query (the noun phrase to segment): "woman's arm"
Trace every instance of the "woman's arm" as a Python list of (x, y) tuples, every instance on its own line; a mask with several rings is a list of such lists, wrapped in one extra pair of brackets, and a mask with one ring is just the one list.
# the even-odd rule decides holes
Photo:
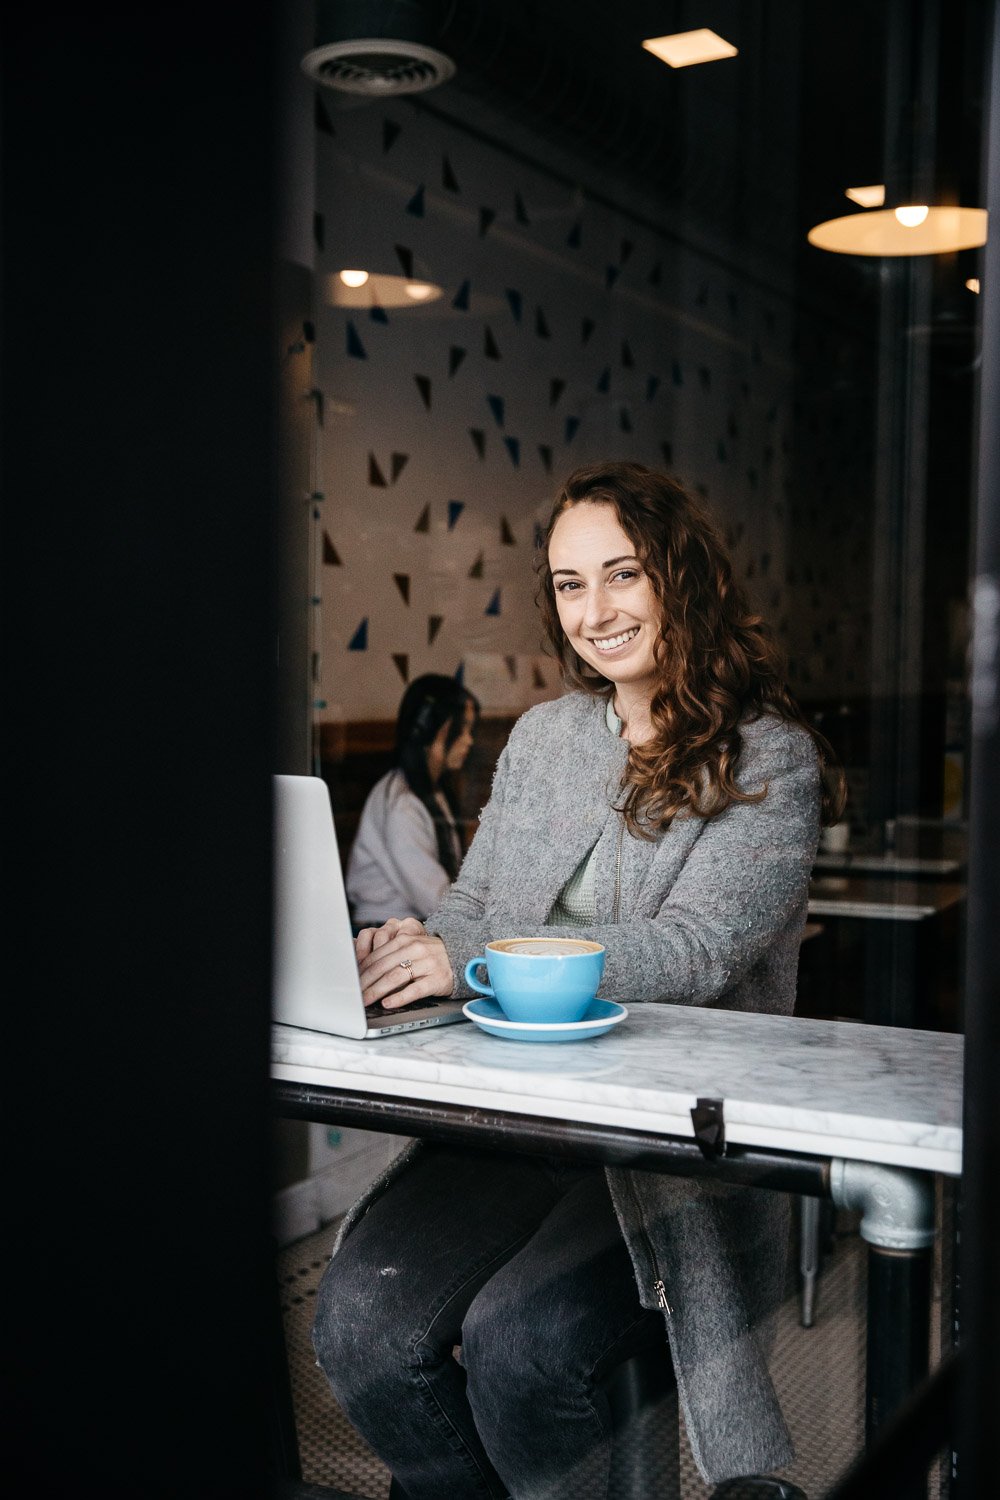
[[(710, 1004), (735, 987), (759, 961), (790, 921), (805, 910), (819, 827), (819, 766), (812, 742), (804, 733), (773, 724), (745, 742), (739, 780), (743, 789), (769, 788), (760, 803), (734, 803), (718, 817), (708, 820), (656, 916), (588, 928), (585, 935), (606, 945), (607, 955), (600, 996), (623, 1000)], [(552, 934), (583, 936), (579, 929), (548, 928)]]

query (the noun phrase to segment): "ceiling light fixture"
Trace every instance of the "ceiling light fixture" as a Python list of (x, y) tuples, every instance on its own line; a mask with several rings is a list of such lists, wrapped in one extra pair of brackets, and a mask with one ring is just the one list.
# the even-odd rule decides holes
[(315, 45), (301, 60), (302, 70), (315, 82), (343, 92), (380, 98), (425, 91), (453, 77), (455, 63), (437, 47), (437, 26), (431, 6), (421, 0), (318, 0)]
[(892, 209), (863, 211), (821, 222), (807, 233), (808, 242), (818, 248), (836, 253), (883, 257), (909, 256), (944, 253), (983, 246), (987, 241), (988, 214), (984, 209), (949, 206), (932, 206), (907, 203)]
[(641, 46), (674, 69), (721, 59), (738, 55), (738, 49), (709, 28), (695, 30), (643, 40)]
[(885, 199), (885, 184), (875, 184), (874, 185), (855, 187), (845, 189), (845, 197), (866, 209), (883, 207)]
[[(952, 141), (951, 116), (944, 114), (941, 64), (933, 7), (911, 7), (904, 4), (885, 8), (886, 73), (882, 95), (884, 114), (883, 143), (883, 184), (846, 189), (846, 195), (862, 210), (824, 219), (808, 231), (807, 242), (820, 249), (841, 254), (872, 257), (912, 257), (950, 253), (984, 246), (988, 229), (987, 210), (960, 204), (962, 174)], [(957, 103), (966, 108), (959, 91)]]
[(373, 272), (341, 271), (328, 275), (325, 279), (326, 301), (340, 307), (398, 309), (409, 307), (425, 306), (440, 299), (445, 290), (435, 283), (414, 281), (401, 275)]

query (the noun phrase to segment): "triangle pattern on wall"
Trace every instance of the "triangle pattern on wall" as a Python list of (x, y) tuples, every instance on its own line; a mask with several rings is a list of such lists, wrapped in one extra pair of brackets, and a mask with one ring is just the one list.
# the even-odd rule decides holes
[(508, 451), (512, 462), (515, 467), (519, 467), (520, 461), (520, 441), (516, 437), (504, 435), (503, 442)]
[(484, 553), (480, 552), (475, 561), (470, 568), (468, 575), (469, 578), (478, 579), (484, 577)]
[(581, 324), (581, 344), (586, 345), (594, 331), (596, 324), (594, 320), (589, 317), (583, 317)]
[(418, 519), (413, 528), (415, 532), (423, 534), (429, 533), (430, 527), (430, 506), (428, 502), (423, 509)]
[(410, 214), (416, 217), (424, 217), (425, 207), (425, 187), (422, 183), (416, 190), (406, 206), (405, 211)]
[(483, 613), (489, 616), (499, 616), (501, 613), (501, 590), (497, 588)]
[(536, 309), (535, 327), (536, 335), (543, 338), (550, 338), (551, 334), (549, 325), (542, 307)]
[(342, 560), (328, 534), (324, 530), (323, 539), (323, 565), (342, 566)]
[(496, 211), (488, 207), (480, 207), (479, 212), (479, 234), (481, 238), (485, 235), (496, 218)]
[(480, 459), (485, 461), (486, 443), (486, 436), (483, 430), (474, 428), (470, 428), (469, 433)]
[(409, 606), (410, 600), (410, 576), (406, 574), (395, 573), (393, 576), (395, 583), (405, 604)]
[(453, 530), (465, 508), (465, 502), (454, 500), (448, 501), (448, 515), (447, 526), (449, 531)]
[(346, 326), (346, 336), (347, 354), (352, 357), (363, 359), (367, 358), (366, 351), (353, 322), (349, 320)]
[(364, 617), (356, 629), (348, 645), (348, 650), (355, 651), (364, 651), (368, 649), (368, 617)]
[(515, 655), (505, 655), (504, 660), (511, 680), (516, 680), (517, 674), (517, 664)]
[(504, 424), (505, 416), (505, 402), (503, 396), (488, 394), (486, 399), (491, 411), (498, 426), (502, 428)]
[(500, 540), (502, 545), (513, 546), (517, 544), (515, 537), (506, 516), (501, 516), (500, 533)]
[(373, 453), (369, 451), (368, 458), (368, 485), (376, 487), (387, 487), (387, 482), (381, 470)]
[(466, 279), (461, 285), (452, 302), (452, 307), (458, 310), (467, 311), (469, 307), (471, 284), (470, 280)]
[(496, 360), (501, 359), (501, 354), (496, 342), (495, 338), (489, 326), (486, 326), (484, 330), (484, 353), (485, 357)]
[(510, 306), (515, 321), (521, 323), (523, 305), (523, 299), (521, 293), (517, 290), (508, 288), (505, 292), (506, 297)]
[(461, 190), (448, 156), (446, 154), (442, 160), (442, 184), (445, 189), (458, 194)]
[(409, 455), (398, 452), (393, 452), (391, 456), (391, 482), (394, 484), (400, 476), (408, 461)]
[(524, 225), (530, 225), (530, 220), (522, 197), (519, 192), (515, 192), (514, 198), (515, 206), (515, 218), (517, 223)]
[(464, 360), (467, 352), (465, 349), (458, 346), (451, 346), (449, 353), (449, 367), (448, 372), (450, 378), (454, 375)]
[(575, 416), (571, 416), (566, 419), (565, 428), (565, 441), (567, 444), (571, 442), (580, 426), (580, 419)]
[(547, 473), (551, 474), (553, 458), (552, 449), (549, 445), (538, 445), (538, 452), (543, 465)]
[(397, 244), (394, 248), (398, 260), (402, 269), (404, 276), (408, 279), (412, 279), (413, 273), (413, 252), (407, 247)]
[(387, 152), (398, 138), (402, 131), (402, 127), (392, 120), (384, 119), (382, 127), (382, 140), (383, 152)]
[(315, 97), (314, 118), (315, 127), (318, 131), (331, 136), (335, 135), (334, 127), (324, 103), (318, 92)]
[(425, 408), (430, 412), (432, 405), (432, 383), (429, 377), (417, 374), (414, 378), (416, 384)]
[(382, 306), (374, 301), (369, 310), (369, 317), (370, 321), (379, 323), (384, 325), (388, 325), (389, 319), (387, 314)]
[(319, 212), (314, 212), (313, 217), (313, 237), (316, 247), (320, 250), (324, 249), (325, 229), (325, 222), (324, 215)]
[(545, 680), (537, 664), (533, 664), (532, 671), (532, 684), (534, 688), (545, 688), (546, 684)]
[(566, 386), (565, 380), (555, 377), (550, 380), (550, 390), (549, 394), (550, 406), (554, 406), (558, 401)]
[(409, 659), (407, 654), (400, 654), (392, 653), (392, 659), (400, 674), (404, 683), (408, 682), (409, 678)]
[(427, 640), (428, 646), (433, 645), (443, 623), (444, 617), (439, 615), (430, 615), (428, 618), (428, 633)]

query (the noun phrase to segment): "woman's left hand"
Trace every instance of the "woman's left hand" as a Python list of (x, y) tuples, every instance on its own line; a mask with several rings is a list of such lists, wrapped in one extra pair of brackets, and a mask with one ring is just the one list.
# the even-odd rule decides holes
[(381, 1001), (385, 1009), (397, 1008), (428, 997), (450, 997), (454, 988), (454, 975), (444, 944), (440, 938), (430, 935), (419, 921), (413, 918), (389, 920), (370, 935), (367, 929), (358, 937), (359, 971), (365, 1006)]

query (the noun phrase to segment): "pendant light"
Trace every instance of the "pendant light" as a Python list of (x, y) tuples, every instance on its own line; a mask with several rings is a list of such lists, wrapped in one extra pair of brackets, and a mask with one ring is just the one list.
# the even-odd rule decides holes
[(955, 147), (945, 148), (948, 132), (944, 127), (962, 106), (964, 80), (955, 68), (956, 46), (944, 46), (941, 6), (936, 0), (920, 0), (912, 5), (895, 0), (885, 8), (887, 71), (884, 95), (887, 128), (884, 143), (886, 166), (885, 183), (866, 188), (845, 188), (846, 195), (856, 203), (873, 205), (817, 223), (807, 234), (808, 243), (829, 252), (874, 257), (907, 257), (948, 253), (980, 247), (987, 242), (988, 218), (986, 209), (962, 204)]

